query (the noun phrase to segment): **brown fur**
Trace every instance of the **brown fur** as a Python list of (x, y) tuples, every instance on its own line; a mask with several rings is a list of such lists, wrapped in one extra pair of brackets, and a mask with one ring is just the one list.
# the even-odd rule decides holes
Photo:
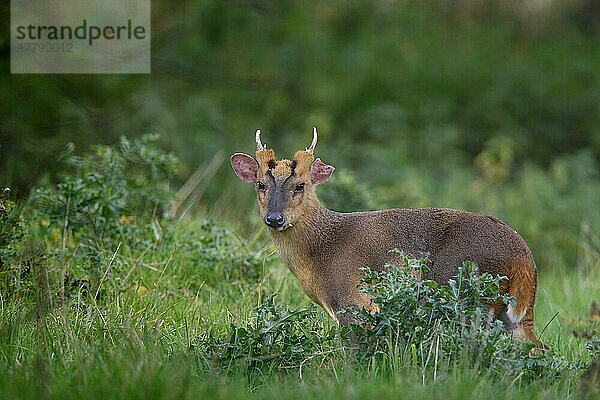
[[(320, 204), (311, 181), (311, 166), (314, 160), (312, 153), (305, 151), (296, 151), (293, 160), (276, 160), (272, 149), (256, 152), (258, 166), (257, 181), (269, 185), (278, 185), (275, 190), (283, 191), (283, 183), (293, 180), (292, 186), (301, 181), (306, 185), (303, 193), (278, 194), (286, 199), (284, 210), (288, 225), (281, 231), (270, 229), (273, 241), (285, 263), (299, 280), (306, 294), (342, 323), (349, 322), (336, 312), (348, 306), (361, 306), (374, 311), (378, 308), (359, 288), (362, 276), (361, 266), (381, 269), (386, 263), (395, 261), (391, 250), (396, 248), (413, 257), (427, 257), (431, 262), (430, 272), (424, 277), (444, 284), (456, 274), (457, 269), (466, 260), (474, 262), (481, 272), (507, 276), (508, 280), (501, 285), (501, 293), (508, 293), (515, 298), (517, 305), (508, 307), (503, 304), (489, 305), (496, 317), (503, 320), (514, 336), (527, 338), (539, 346), (544, 346), (534, 334), (533, 317), (537, 279), (536, 267), (529, 249), (517, 232), (496, 218), (459, 210), (435, 208), (405, 209), (393, 209), (365, 212), (341, 213), (327, 209)], [(269, 194), (259, 192), (258, 199), (263, 217), (268, 212)]]

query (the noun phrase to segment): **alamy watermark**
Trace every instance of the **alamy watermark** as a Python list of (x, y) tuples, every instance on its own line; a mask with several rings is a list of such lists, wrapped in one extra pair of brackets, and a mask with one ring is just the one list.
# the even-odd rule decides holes
[(11, 73), (150, 73), (150, 0), (11, 0)]

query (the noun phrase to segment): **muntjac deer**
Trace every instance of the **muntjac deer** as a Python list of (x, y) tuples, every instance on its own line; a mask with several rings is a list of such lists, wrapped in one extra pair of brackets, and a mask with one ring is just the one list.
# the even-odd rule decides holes
[(425, 277), (443, 284), (456, 275), (458, 267), (465, 261), (473, 261), (480, 271), (508, 277), (501, 285), (501, 293), (507, 293), (516, 300), (516, 305), (495, 304), (489, 305), (496, 317), (504, 322), (506, 328), (514, 337), (528, 339), (538, 346), (545, 346), (534, 334), (534, 309), (537, 281), (537, 271), (531, 252), (519, 234), (497, 218), (459, 210), (439, 208), (397, 209), (344, 213), (329, 210), (321, 204), (315, 192), (316, 186), (327, 181), (335, 168), (324, 163), (313, 155), (317, 140), (317, 131), (314, 127), (312, 144), (305, 150), (296, 152), (292, 160), (277, 160), (274, 151), (261, 144), (260, 130), (256, 131), (256, 158), (243, 153), (236, 153), (231, 156), (232, 167), (240, 179), (255, 185), (261, 214), (281, 257), (300, 282), (306, 294), (341, 324), (349, 323), (348, 317), (337, 312), (351, 306), (375, 312), (378, 308), (360, 288), (363, 267), (382, 268), (387, 263), (394, 262), (397, 256), (389, 250), (398, 249), (413, 257), (427, 257), (430, 261), (430, 270)]

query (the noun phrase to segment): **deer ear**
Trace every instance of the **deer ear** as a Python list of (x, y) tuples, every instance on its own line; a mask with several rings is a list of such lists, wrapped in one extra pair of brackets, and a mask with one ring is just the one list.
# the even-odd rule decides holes
[(258, 162), (251, 156), (243, 153), (236, 153), (231, 156), (231, 164), (234, 171), (238, 177), (242, 180), (246, 182), (253, 183), (257, 181)]
[(329, 178), (335, 169), (333, 166), (325, 164), (318, 158), (312, 162), (311, 169), (311, 180), (313, 184), (320, 184), (326, 182)]

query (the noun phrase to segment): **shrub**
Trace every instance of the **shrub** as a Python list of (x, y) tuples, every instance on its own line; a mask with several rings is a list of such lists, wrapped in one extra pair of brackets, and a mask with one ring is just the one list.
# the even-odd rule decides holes
[(511, 302), (511, 297), (499, 294), (499, 284), (503, 278), (479, 273), (472, 263), (465, 263), (448, 285), (439, 286), (433, 281), (417, 278), (426, 271), (426, 260), (417, 260), (402, 256), (402, 266), (389, 265), (381, 272), (366, 270), (364, 291), (371, 295), (380, 308), (379, 312), (372, 314), (364, 310), (348, 309), (343, 311), (362, 323), (338, 329), (327, 329), (323, 324), (323, 314), (314, 308), (283, 309), (275, 304), (272, 296), (254, 311), (254, 315), (247, 321), (232, 326), (230, 335), (216, 336), (207, 333), (201, 340), (205, 356), (222, 367), (242, 366), (252, 371), (270, 368), (300, 369), (308, 360), (341, 357), (346, 350), (352, 352), (358, 368), (387, 368), (389, 372), (397, 373), (402, 369), (415, 371), (423, 379), (447, 373), (457, 367), (463, 370), (471, 370), (494, 379), (529, 380), (543, 376), (549, 377), (578, 370), (581, 366), (571, 365), (551, 351), (530, 351), (531, 344), (513, 340), (505, 330), (502, 321), (494, 320), (484, 304), (500, 301)]
[(312, 305), (306, 308), (284, 309), (274, 302), (275, 295), (271, 295), (258, 307), (254, 309), (252, 317), (243, 324), (231, 326), (231, 333), (227, 336), (214, 336), (208, 333), (201, 339), (202, 347), (206, 349), (206, 357), (216, 363), (222, 368), (243, 367), (250, 371), (261, 369), (297, 369), (307, 360), (324, 355), (324, 350), (338, 347), (336, 329), (325, 329), (323, 323), (324, 316)]
[(475, 265), (468, 262), (458, 269), (456, 277), (450, 280), (448, 285), (440, 286), (434, 281), (419, 279), (427, 270), (427, 259), (412, 259), (402, 255), (403, 266), (389, 265), (379, 273), (366, 268), (364, 291), (372, 296), (373, 300), (380, 308), (379, 313), (371, 314), (363, 310), (346, 310), (363, 321), (372, 328), (362, 331), (362, 344), (367, 346), (369, 355), (385, 352), (390, 343), (386, 340), (393, 337), (395, 346), (405, 343), (417, 343), (429, 348), (432, 341), (437, 342), (451, 359), (460, 355), (463, 335), (471, 335), (480, 342), (485, 341), (483, 336), (490, 335), (494, 341), (504, 339), (502, 322), (493, 320), (484, 305), (500, 301), (507, 303), (512, 300), (507, 295), (501, 296), (498, 291), (500, 281), (507, 278), (485, 274), (478, 274)]
[(427, 259), (412, 259), (401, 254), (402, 266), (390, 265), (380, 272), (366, 270), (364, 291), (369, 294), (380, 308), (379, 312), (372, 314), (363, 310), (346, 310), (364, 323), (352, 329), (360, 348), (362, 358), (384, 360), (399, 354), (405, 364), (417, 369), (424, 375), (431, 373), (435, 376), (442, 371), (448, 371), (456, 365), (475, 369), (479, 372), (495, 376), (510, 375), (530, 379), (544, 375), (553, 375), (574, 367), (553, 353), (537, 354), (542, 351), (529, 351), (533, 344), (513, 340), (501, 321), (495, 320), (487, 305), (498, 302), (510, 303), (515, 299), (499, 293), (500, 282), (507, 278), (478, 272), (474, 263), (466, 262), (458, 270), (456, 277), (450, 280), (448, 285), (439, 286), (435, 281), (420, 279), (427, 271)]
[[(118, 248), (139, 249), (150, 249), (163, 237), (159, 220), (171, 197), (169, 181), (175, 174), (177, 163), (176, 158), (155, 148), (152, 143), (158, 138), (154, 134), (132, 140), (122, 137), (117, 146), (95, 146), (93, 151), (82, 156), (72, 155), (72, 146), (63, 159), (72, 169), (72, 173), (63, 174), (61, 182), (54, 187), (44, 187), (33, 190), (30, 198), (31, 218), (37, 223), (43, 237), (55, 245), (49, 252), (55, 254), (64, 252), (78, 256), (78, 263), (84, 271), (98, 277), (106, 266), (104, 260), (112, 258)], [(114, 265), (120, 265), (117, 259)]]
[(62, 181), (55, 187), (45, 187), (34, 190), (30, 199), (38, 216), (46, 220), (50, 227), (65, 228), (79, 238), (92, 239), (108, 239), (112, 237), (122, 238), (133, 221), (147, 221), (155, 217), (161, 216), (170, 199), (169, 181), (175, 174), (177, 163), (176, 158), (153, 147), (152, 143), (158, 138), (154, 135), (146, 135), (139, 139), (130, 140), (122, 136), (118, 146), (95, 146), (93, 151), (83, 156), (72, 155), (72, 146), (65, 157), (65, 161), (73, 170), (72, 174), (62, 174)]
[[(25, 232), (24, 226), (20, 214), (20, 209), (4, 195), (0, 194), (0, 272), (5, 264), (15, 254), (17, 244), (23, 239)], [(6, 189), (7, 193), (10, 191)]]
[[(108, 289), (120, 291), (132, 286), (153, 284), (168, 293), (195, 292), (206, 283), (218, 285), (229, 279), (247, 280), (257, 278), (265, 261), (231, 230), (220, 226), (209, 220), (190, 223), (177, 222), (162, 216), (173, 196), (169, 186), (179, 163), (174, 156), (165, 153), (155, 147), (156, 136), (150, 135), (137, 139), (121, 138), (118, 144), (113, 146), (97, 146), (82, 156), (74, 155), (72, 145), (62, 158), (71, 171), (63, 174), (59, 183), (54, 186), (47, 185), (33, 190), (27, 205), (27, 227), (35, 247), (37, 263), (48, 277), (51, 286), (81, 304), (87, 302), (84, 293), (93, 295), (95, 300)], [(170, 268), (172, 273), (165, 276), (165, 268)], [(18, 268), (11, 273), (14, 278)]]
[(14, 261), (20, 250), (21, 243), (25, 237), (25, 228), (20, 213), (20, 207), (18, 207), (4, 195), (0, 194), (0, 282), (9, 287), (14, 286), (15, 278), (21, 275), (20, 270)]
[(199, 266), (205, 273), (201, 274), (203, 278), (209, 281), (227, 279), (257, 279), (261, 277), (263, 263), (270, 263), (272, 258), (266, 259), (250, 249), (246, 243), (236, 235), (232, 229), (222, 227), (216, 224), (212, 220), (204, 219), (196, 226), (192, 235), (188, 235), (181, 240), (181, 251), (188, 264), (194, 266), (192, 273), (198, 275), (199, 271), (195, 267)]

